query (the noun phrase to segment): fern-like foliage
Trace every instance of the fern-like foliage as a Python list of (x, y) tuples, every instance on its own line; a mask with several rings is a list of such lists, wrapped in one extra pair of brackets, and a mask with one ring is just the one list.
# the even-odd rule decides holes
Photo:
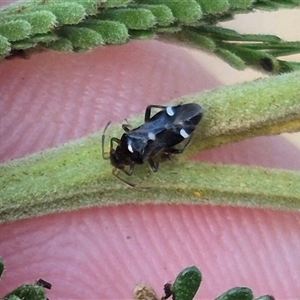
[(286, 42), (276, 36), (270, 35), (258, 35), (240, 34), (235, 31), (221, 27), (217, 24), (222, 21), (232, 19), (235, 14), (251, 12), (256, 9), (265, 10), (275, 10), (281, 8), (294, 8), (300, 5), (300, 0), (279, 1), (275, 0), (189, 0), (181, 1), (159, 0), (66, 0), (62, 1), (50, 0), (30, 0), (32, 1), (21, 2), (5, 8), (0, 11), (0, 59), (16, 54), (24, 55), (48, 49), (59, 51), (73, 51), (77, 52), (86, 51), (102, 45), (123, 44), (133, 39), (146, 39), (157, 38), (179, 42), (213, 53), (229, 63), (232, 67), (241, 70), (249, 66), (273, 74), (288, 72), (299, 69), (299, 64), (295, 62), (289, 62), (278, 59), (279, 56), (288, 55), (300, 52), (300, 42)]

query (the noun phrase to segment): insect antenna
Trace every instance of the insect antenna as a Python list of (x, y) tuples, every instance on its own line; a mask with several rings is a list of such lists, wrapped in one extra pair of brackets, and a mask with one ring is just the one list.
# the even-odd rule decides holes
[(111, 121), (109, 121), (105, 127), (102, 135), (102, 155), (103, 159), (107, 160), (111, 157), (109, 157), (109, 152), (105, 152), (104, 146), (105, 142), (105, 134), (107, 129), (111, 123)]

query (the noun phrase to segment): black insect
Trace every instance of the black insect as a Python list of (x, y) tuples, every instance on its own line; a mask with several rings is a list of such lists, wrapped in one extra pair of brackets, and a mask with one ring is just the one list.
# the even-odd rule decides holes
[[(200, 105), (193, 103), (179, 105), (166, 107), (167, 106), (153, 105), (148, 106), (145, 112), (144, 124), (134, 129), (130, 129), (128, 125), (121, 125), (125, 132), (120, 139), (113, 137), (110, 141), (110, 149), (109, 153), (105, 153), (104, 149), (105, 137), (105, 133), (110, 123), (107, 124), (102, 135), (102, 154), (104, 159), (110, 159), (111, 165), (114, 166), (113, 175), (129, 185), (135, 186), (118, 175), (120, 170), (130, 176), (133, 172), (135, 164), (142, 164), (148, 162), (153, 172), (157, 172), (159, 165), (159, 161), (165, 158), (169, 158), (173, 154), (178, 154), (182, 153), (191, 141), (192, 134), (202, 118), (203, 111)], [(153, 108), (161, 110), (151, 117), (151, 112)], [(174, 147), (186, 140), (180, 148)], [(118, 144), (114, 149), (114, 143)]]

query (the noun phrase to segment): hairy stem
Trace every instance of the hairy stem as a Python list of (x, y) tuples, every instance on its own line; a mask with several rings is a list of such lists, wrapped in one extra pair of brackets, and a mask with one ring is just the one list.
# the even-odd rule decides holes
[[(278, 76), (266, 79), (188, 96), (177, 100), (176, 102), (195, 102), (202, 105), (205, 112), (203, 120), (195, 134), (194, 141), (184, 154), (176, 157), (174, 161), (162, 163), (160, 171), (154, 175), (144, 166), (137, 168), (130, 180), (137, 185), (136, 189), (129, 187), (111, 175), (112, 168), (108, 162), (101, 158), (101, 132), (47, 151), (0, 165), (0, 220), (3, 222), (55, 212), (67, 211), (84, 207), (112, 205), (130, 203), (207, 203), (292, 209), (300, 209), (300, 174), (296, 172), (209, 164), (193, 163), (187, 161), (187, 157), (202, 150), (243, 139), (251, 136), (276, 134), (300, 130), (300, 74), (296, 72), (291, 74)], [(109, 135), (118, 137), (122, 134), (120, 124), (109, 128)], [(129, 121), (135, 126), (143, 121), (141, 116)]]

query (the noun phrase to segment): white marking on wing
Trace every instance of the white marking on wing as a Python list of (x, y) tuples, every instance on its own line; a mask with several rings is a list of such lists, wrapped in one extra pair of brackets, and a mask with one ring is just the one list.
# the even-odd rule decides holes
[(155, 134), (151, 132), (150, 133), (149, 131), (148, 136), (149, 139), (154, 141), (156, 138)]
[(166, 111), (169, 116), (174, 116), (175, 112), (174, 114), (174, 111), (172, 107), (168, 107), (167, 106)]
[(129, 141), (127, 147), (130, 152), (133, 153), (134, 151), (132, 147), (131, 141), (130, 143)]
[(189, 134), (182, 128), (180, 131), (180, 135), (184, 138), (190, 137), (189, 136)]

